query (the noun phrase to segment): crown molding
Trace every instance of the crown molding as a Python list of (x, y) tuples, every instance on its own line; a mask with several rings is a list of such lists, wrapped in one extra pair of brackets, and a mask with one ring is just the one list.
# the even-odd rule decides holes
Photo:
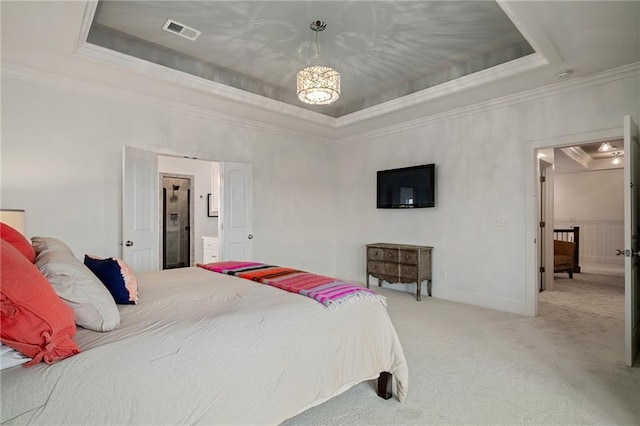
[(78, 37), (74, 51), (78, 50), (85, 44), (88, 37), (95, 14), (96, 13), (99, 1), (97, 0), (86, 0), (81, 24), (81, 28)]
[(307, 142), (333, 146), (340, 146), (377, 137), (398, 133), (452, 119), (459, 118), (494, 109), (502, 108), (591, 86), (640, 75), (640, 62), (626, 65), (583, 77), (579, 77), (511, 95), (419, 118), (414, 120), (337, 139), (322, 137), (228, 114), (216, 112), (203, 108), (172, 101), (100, 84), (40, 71), (3, 62), (1, 72), (4, 77), (39, 83), (65, 89), (70, 89), (146, 105), (165, 108), (181, 113), (250, 129), (299, 138)]
[(570, 158), (576, 162), (581, 165), (586, 169), (591, 169), (593, 161), (591, 157), (579, 146), (575, 146), (573, 147), (561, 148), (562, 153), (563, 152)]
[(298, 138), (308, 142), (337, 147), (352, 143), (411, 130), (449, 120), (463, 117), (490, 110), (502, 108), (591, 86), (610, 82), (640, 75), (640, 62), (634, 63), (587, 76), (575, 78), (519, 93), (419, 118), (414, 120), (337, 139), (322, 137), (228, 114), (216, 112), (206, 109), (113, 87), (40, 71), (11, 64), (4, 62), (1, 69), (3, 77), (38, 83), (68, 90), (75, 90), (83, 92), (151, 106), (169, 109), (177, 112), (226, 124), (230, 124), (249, 129)]
[(233, 87), (176, 70), (141, 59), (85, 42), (75, 51), (74, 55), (85, 59), (89, 58), (100, 62), (115, 65), (148, 77), (194, 89), (221, 97), (225, 99), (246, 104), (318, 124), (328, 127), (335, 127), (336, 123), (335, 118), (252, 93)]
[(84, 93), (112, 98), (128, 102), (163, 108), (187, 115), (210, 120), (223, 124), (229, 124), (248, 129), (301, 139), (306, 142), (327, 145), (334, 145), (333, 139), (323, 137), (274, 125), (243, 117), (213, 111), (205, 108), (188, 105), (184, 103), (172, 101), (157, 97), (101, 84), (41, 71), (4, 62), (1, 68), (3, 77), (38, 83), (61, 89), (78, 91)]
[(336, 127), (340, 128), (349, 125), (365, 120), (437, 99), (458, 93), (464, 90), (477, 87), (539, 68), (550, 64), (541, 54), (532, 54), (527, 56), (493, 67), (467, 75), (463, 77), (440, 84), (372, 107), (340, 117), (336, 119)]
[(496, 0), (497, 4), (503, 11), (521, 34), (526, 39), (536, 52), (542, 55), (549, 64), (557, 64), (562, 63), (563, 59), (548, 35), (541, 26), (535, 25), (527, 24), (525, 19), (518, 13), (517, 8), (518, 4), (510, 0)]
[(482, 112), (507, 107), (534, 100), (573, 91), (592, 86), (611, 82), (640, 75), (640, 62), (630, 64), (582, 77), (576, 77), (569, 80), (555, 83), (545, 86), (463, 107), (450, 110), (394, 125), (342, 138), (336, 141), (336, 147), (373, 138), (402, 132), (453, 119), (460, 118)]

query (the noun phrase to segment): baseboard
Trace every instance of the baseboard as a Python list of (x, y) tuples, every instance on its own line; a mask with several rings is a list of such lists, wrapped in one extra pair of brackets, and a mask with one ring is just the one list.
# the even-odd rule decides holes
[[(535, 312), (532, 312), (530, 308), (524, 300), (518, 300), (493, 296), (475, 292), (470, 292), (444, 287), (439, 287), (435, 282), (432, 287), (432, 291), (433, 297), (445, 300), (492, 309), (527, 316), (535, 316)], [(416, 287), (415, 283), (405, 284), (391, 284), (383, 282), (382, 287), (406, 292), (415, 296), (416, 292)], [(427, 299), (426, 281), (423, 281), (421, 290), (422, 300)], [(377, 279), (371, 279), (371, 288), (377, 287)]]
[(604, 264), (615, 265), (624, 265), (624, 257), (615, 257), (593, 256), (581, 256), (580, 260), (581, 262), (592, 263)]

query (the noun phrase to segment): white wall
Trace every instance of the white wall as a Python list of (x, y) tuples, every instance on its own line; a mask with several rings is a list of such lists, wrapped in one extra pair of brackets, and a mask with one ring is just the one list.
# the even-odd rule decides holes
[(624, 264), (624, 258), (615, 256), (615, 250), (624, 246), (624, 193), (623, 189), (624, 176), (623, 169), (610, 169), (608, 170), (590, 171), (574, 173), (556, 174), (554, 203), (555, 213), (555, 228), (564, 228), (575, 226), (580, 226), (580, 261)]
[(193, 214), (194, 220), (193, 240), (195, 256), (191, 263), (202, 262), (203, 258), (203, 236), (218, 236), (218, 218), (210, 217), (207, 216), (208, 207), (207, 200), (207, 194), (213, 192), (213, 177), (214, 169), (218, 170), (218, 164), (213, 162), (181, 158), (171, 157), (160, 155), (158, 158), (158, 169), (160, 173), (170, 173), (194, 176), (193, 184), (194, 188), (192, 197), (194, 201), (194, 210)]
[(588, 171), (576, 173), (555, 174), (555, 194), (554, 198), (555, 220), (563, 222), (581, 220), (615, 220), (622, 221), (624, 217), (623, 169), (608, 169), (610, 170)]
[[(627, 114), (638, 117), (640, 106), (636, 96), (640, 79), (636, 76), (598, 85), (518, 103), (512, 106), (487, 110), (438, 122), (427, 122), (421, 126), (387, 135), (371, 137), (337, 148), (337, 176), (341, 177), (337, 190), (338, 222), (337, 275), (364, 283), (365, 277), (365, 244), (375, 242), (409, 243), (433, 246), (433, 296), (527, 314), (526, 248), (536, 235), (526, 236), (525, 183), (534, 176), (525, 175), (527, 142), (600, 129), (622, 127), (622, 117)], [(375, 209), (376, 170), (432, 162), (437, 164), (437, 199), (435, 208), (397, 211)]]
[[(121, 146), (156, 147), (205, 153), (213, 160), (253, 163), (255, 252), (256, 259), (365, 282), (364, 245), (373, 241), (434, 245), (434, 296), (526, 314), (526, 255), (527, 248), (525, 183), (534, 178), (525, 174), (526, 142), (621, 126), (623, 115), (639, 116), (638, 75), (518, 103), (418, 125), (405, 130), (371, 136), (330, 149), (292, 136), (186, 114), (169, 109), (77, 90), (4, 77), (2, 87), (2, 208), (26, 208), (28, 234), (57, 236), (69, 242), (77, 255), (87, 252), (107, 255), (120, 253)], [(396, 211), (375, 209), (375, 174), (376, 170), (433, 162), (437, 164), (437, 204), (436, 208)]]
[(324, 274), (335, 274), (335, 221), (334, 174), (330, 173), (333, 155), (327, 146), (295, 138), (291, 135), (244, 127), (234, 123), (227, 124), (160, 106), (137, 103), (134, 97), (121, 99), (84, 90), (84, 84), (72, 88), (10, 78), (2, 75), (2, 111), (1, 208), (26, 208), (27, 234), (59, 237), (66, 241), (78, 257), (88, 252), (103, 255), (121, 255), (121, 225), (122, 145), (144, 148), (154, 146), (180, 151), (204, 153), (212, 160), (253, 163), (254, 187), (254, 259), (305, 269)]

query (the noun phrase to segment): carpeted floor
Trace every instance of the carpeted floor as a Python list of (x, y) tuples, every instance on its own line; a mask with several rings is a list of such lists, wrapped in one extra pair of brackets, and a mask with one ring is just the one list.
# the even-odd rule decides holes
[(640, 425), (640, 368), (626, 368), (623, 361), (623, 311), (624, 291), (623, 274), (584, 269), (571, 280), (565, 274), (556, 276), (557, 291), (540, 293), (539, 317), (532, 318), (426, 297), (419, 303), (408, 293), (386, 289), (379, 289), (388, 299), (389, 312), (403, 344), (410, 371), (409, 395), (403, 404), (394, 398), (386, 401), (375, 396), (375, 381), (362, 383), (342, 394), (287, 421), (285, 425), (362, 425), (385, 424), (408, 425), (447, 424), (533, 424), (537, 425), (592, 424)]

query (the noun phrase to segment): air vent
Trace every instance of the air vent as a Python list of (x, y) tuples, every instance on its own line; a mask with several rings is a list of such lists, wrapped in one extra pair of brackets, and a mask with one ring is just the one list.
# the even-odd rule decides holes
[(201, 34), (201, 32), (193, 28), (186, 26), (171, 19), (169, 19), (164, 23), (163, 29), (167, 31), (193, 41)]

